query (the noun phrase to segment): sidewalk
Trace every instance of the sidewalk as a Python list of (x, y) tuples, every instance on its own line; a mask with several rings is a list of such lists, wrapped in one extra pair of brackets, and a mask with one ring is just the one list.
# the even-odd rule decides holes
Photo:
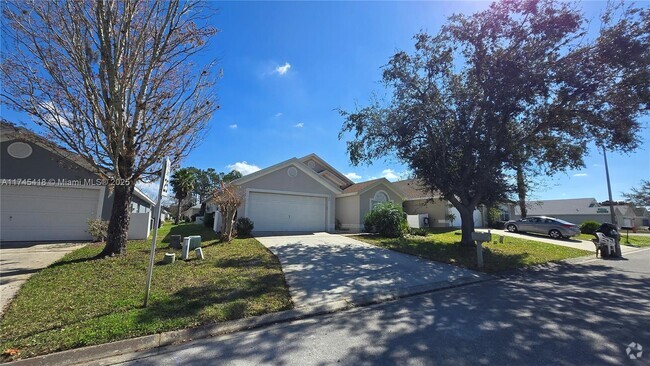
[[(508, 237), (513, 237), (547, 243), (558, 245), (595, 252), (595, 246), (591, 241), (581, 240), (573, 238), (567, 239), (553, 239), (547, 236), (525, 233), (515, 233), (504, 230), (490, 229), (490, 232), (494, 235), (502, 235)], [(637, 251), (639, 248), (623, 245), (621, 243), (621, 250), (623, 254), (630, 252)], [(483, 229), (477, 229), (477, 231), (487, 232), (489, 230)]]

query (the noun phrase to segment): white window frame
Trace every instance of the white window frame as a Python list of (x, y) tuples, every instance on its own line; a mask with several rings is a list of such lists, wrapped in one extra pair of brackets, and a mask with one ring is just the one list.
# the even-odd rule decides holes
[[(371, 212), (373, 210), (375, 205), (378, 204), (384, 203), (388, 202), (393, 203), (395, 202), (390, 198), (390, 196), (387, 192), (383, 190), (376, 191), (372, 198), (370, 198), (370, 206), (369, 208)], [(383, 193), (386, 197), (387, 201), (378, 201), (375, 199), (379, 193)]]

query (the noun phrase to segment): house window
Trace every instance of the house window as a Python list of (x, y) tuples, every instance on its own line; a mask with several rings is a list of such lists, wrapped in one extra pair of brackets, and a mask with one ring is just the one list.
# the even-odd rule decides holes
[(501, 209), (500, 221), (509, 221), (510, 219), (509, 211), (505, 209)]
[(387, 202), (391, 202), (387, 193), (383, 191), (379, 191), (375, 193), (374, 197), (370, 199), (370, 210), (374, 209), (377, 205)]

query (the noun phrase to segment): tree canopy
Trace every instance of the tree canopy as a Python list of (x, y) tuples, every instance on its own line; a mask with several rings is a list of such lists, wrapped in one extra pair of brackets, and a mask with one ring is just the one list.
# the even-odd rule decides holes
[(374, 98), (370, 105), (351, 112), (339, 111), (345, 120), (340, 134), (341, 138), (352, 132), (352, 138), (347, 144), (352, 164), (367, 163), (391, 153), (408, 166), (428, 189), (438, 191), (459, 210), (462, 221), (462, 243), (470, 244), (474, 226), (471, 212), (479, 205), (490, 206), (505, 199), (513, 191), (512, 172), (524, 163), (556, 170), (583, 165), (582, 159), (592, 141), (626, 151), (636, 148), (639, 141), (639, 116), (647, 112), (650, 99), (650, 13), (649, 9), (613, 8), (604, 14), (599, 36), (589, 41), (586, 35), (586, 21), (573, 4), (550, 0), (507, 0), (493, 3), (487, 10), (470, 15), (453, 15), (437, 34), (418, 33), (415, 37), (414, 52), (399, 51), (391, 57), (383, 72), (383, 82), (391, 97), (388, 101)]
[(172, 0), (21, 1), (2, 2), (4, 51), (0, 72), (3, 88), (1, 93), (2, 103), (30, 115), (45, 131), (52, 141), (76, 153), (95, 168), (98, 174), (109, 175), (117, 181), (129, 183), (116, 185), (106, 247), (101, 255), (125, 253), (131, 196), (136, 182), (154, 178), (160, 172), (162, 158), (169, 157), (174, 166), (198, 144), (213, 112), (218, 108), (214, 93), (215, 78), (211, 71), (213, 64), (197, 64), (195, 55), (204, 50), (217, 29), (206, 24), (206, 15), (210, 13), (203, 2)]
[(650, 180), (642, 180), (638, 188), (636, 187), (632, 188), (630, 192), (624, 193), (622, 194), (625, 199), (636, 206), (645, 207), (650, 208)]

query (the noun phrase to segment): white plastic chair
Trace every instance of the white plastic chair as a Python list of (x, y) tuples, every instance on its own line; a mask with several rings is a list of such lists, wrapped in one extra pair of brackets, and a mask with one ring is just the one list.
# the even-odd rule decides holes
[(601, 247), (601, 251), (602, 251), (602, 247), (606, 247), (608, 256), (611, 256), (613, 252), (614, 254), (615, 248), (615, 240), (612, 238), (605, 236), (603, 233), (597, 232), (595, 233), (598, 238), (598, 242), (597, 247), (598, 245)]

